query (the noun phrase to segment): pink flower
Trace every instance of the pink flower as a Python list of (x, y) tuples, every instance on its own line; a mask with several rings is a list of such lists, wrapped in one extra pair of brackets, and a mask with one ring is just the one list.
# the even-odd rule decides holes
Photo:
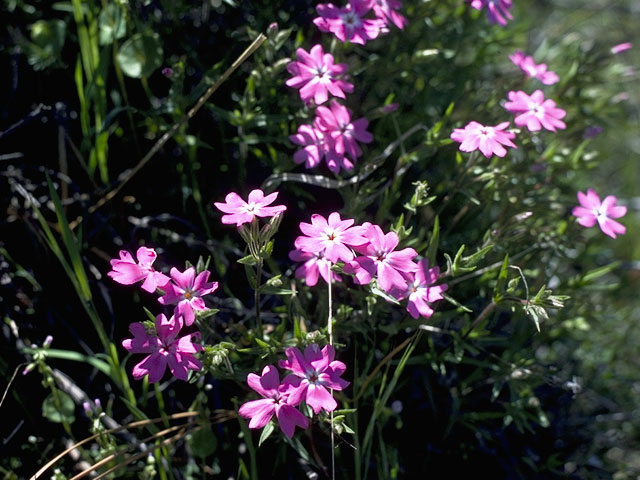
[(362, 245), (368, 242), (363, 236), (363, 227), (352, 227), (354, 220), (350, 219), (342, 220), (338, 212), (334, 212), (329, 215), (328, 220), (318, 214), (311, 215), (311, 224), (300, 222), (300, 228), (305, 236), (299, 236), (295, 241), (296, 248), (309, 253), (322, 253), (325, 259), (334, 263), (341, 260), (347, 262), (353, 260), (353, 251), (348, 247)]
[(611, 237), (616, 239), (616, 234), (624, 234), (626, 231), (626, 227), (612, 219), (619, 218), (625, 215), (627, 211), (626, 206), (616, 206), (617, 197), (609, 195), (601, 202), (599, 197), (593, 189), (588, 189), (586, 194), (578, 191), (577, 195), (580, 205), (573, 208), (572, 214), (578, 218), (578, 223), (583, 226), (588, 228), (594, 226), (597, 221), (602, 232)]
[(152, 266), (157, 257), (155, 250), (147, 247), (140, 247), (135, 254), (138, 260), (137, 265), (129, 251), (121, 250), (119, 253), (121, 259), (112, 259), (110, 262), (112, 269), (107, 275), (115, 281), (121, 284), (130, 285), (142, 280), (144, 280), (141, 288), (148, 292), (154, 292), (157, 287), (161, 287), (169, 281), (169, 277), (160, 272), (155, 271)]
[(350, 384), (340, 377), (346, 369), (345, 364), (334, 359), (336, 353), (332, 345), (326, 345), (321, 351), (318, 345), (313, 344), (306, 347), (304, 355), (295, 347), (286, 348), (285, 353), (288, 359), (279, 361), (279, 367), (293, 372), (283, 380), (283, 385), (289, 395), (288, 400), (289, 405), (297, 406), (304, 400), (313, 410), (316, 415), (323, 409), (328, 412), (335, 410), (337, 403), (327, 388), (335, 390), (342, 390)]
[(521, 51), (516, 51), (515, 53), (509, 56), (512, 62), (522, 70), (527, 76), (536, 78), (546, 85), (551, 85), (557, 83), (559, 79), (558, 75), (552, 71), (548, 71), (546, 64), (536, 64), (531, 56), (527, 56)]
[(182, 317), (188, 327), (194, 322), (195, 317), (194, 310), (206, 310), (207, 308), (201, 296), (214, 292), (218, 287), (218, 282), (207, 282), (210, 272), (206, 270), (195, 276), (195, 267), (190, 267), (183, 272), (181, 272), (174, 267), (170, 271), (172, 282), (165, 284), (166, 294), (157, 300), (164, 305), (177, 304), (175, 308), (175, 314), (176, 318)]
[(545, 99), (542, 90), (537, 90), (530, 96), (522, 91), (510, 91), (508, 94), (509, 101), (504, 104), (505, 108), (510, 112), (518, 114), (515, 119), (515, 124), (519, 126), (525, 126), (531, 131), (538, 131), (543, 127), (548, 130), (553, 131), (557, 129), (565, 129), (566, 125), (561, 119), (565, 117), (566, 111), (557, 107), (554, 101), (550, 99)]
[(467, 3), (470, 3), (472, 7), (477, 10), (482, 10), (482, 8), (487, 7), (487, 14), (490, 24), (497, 23), (502, 26), (507, 25), (507, 19), (514, 19), (509, 10), (512, 6), (512, 0), (467, 0)]
[(369, 143), (373, 141), (373, 136), (366, 129), (369, 123), (366, 118), (360, 118), (352, 122), (349, 110), (344, 106), (340, 105), (337, 101), (332, 100), (329, 108), (323, 106), (317, 107), (316, 114), (315, 126), (331, 138), (332, 142), (332, 146), (336, 153), (342, 155), (346, 153), (355, 161), (362, 153), (360, 148), (358, 142)]
[(514, 132), (503, 131), (509, 126), (509, 122), (504, 122), (492, 127), (483, 125), (473, 120), (462, 129), (455, 129), (450, 137), (453, 141), (461, 142), (459, 149), (464, 152), (471, 152), (479, 149), (485, 157), (489, 158), (494, 154), (502, 158), (506, 155), (506, 150), (502, 145), (514, 148), (518, 147), (510, 140), (516, 137)]
[(287, 69), (294, 77), (286, 81), (286, 85), (296, 88), (300, 88), (299, 92), (302, 100), (308, 103), (312, 98), (318, 106), (328, 100), (329, 93), (337, 97), (345, 98), (345, 92), (349, 93), (353, 91), (353, 84), (337, 78), (348, 70), (348, 65), (344, 63), (334, 65), (334, 57), (329, 53), (324, 53), (321, 45), (317, 44), (311, 48), (309, 53), (299, 47), (296, 52), (299, 61), (294, 61), (288, 64)]
[(188, 370), (200, 370), (202, 366), (201, 362), (193, 355), (197, 352), (204, 351), (202, 346), (191, 341), (192, 337), (200, 334), (188, 334), (178, 338), (177, 335), (181, 328), (181, 322), (177, 321), (172, 317), (168, 321), (164, 314), (159, 314), (155, 320), (155, 332), (147, 330), (143, 323), (137, 322), (130, 325), (130, 332), (134, 335), (134, 339), (126, 339), (122, 341), (122, 346), (131, 353), (145, 353), (150, 355), (134, 366), (132, 373), (135, 379), (139, 379), (148, 374), (148, 379), (150, 383), (158, 382), (162, 377), (168, 364), (172, 374), (179, 379), (186, 381), (188, 377)]
[(419, 263), (419, 267), (415, 274), (411, 276), (406, 286), (406, 290), (396, 298), (401, 299), (408, 297), (408, 301), (407, 310), (412, 317), (417, 319), (420, 316), (427, 318), (431, 317), (433, 313), (430, 303), (443, 299), (442, 293), (448, 289), (447, 284), (439, 285), (433, 285), (438, 279), (440, 270), (438, 266), (429, 269), (429, 264), (427, 259), (422, 259)]
[(412, 248), (406, 248), (399, 251), (394, 251), (399, 242), (397, 234), (393, 232), (385, 234), (378, 225), (369, 225), (364, 235), (370, 242), (355, 249), (364, 256), (358, 256), (351, 262), (345, 264), (344, 271), (355, 275), (355, 282), (359, 284), (369, 284), (376, 274), (379, 287), (386, 292), (396, 289), (404, 289), (407, 282), (405, 275), (418, 269), (417, 265), (412, 260), (417, 256), (417, 252)]
[(391, 22), (395, 24), (399, 29), (403, 29), (408, 23), (407, 18), (395, 11), (403, 6), (399, 0), (373, 0), (372, 4), (375, 15), (380, 19), (384, 21), (387, 25)]
[(304, 163), (306, 168), (312, 168), (316, 166), (321, 162), (327, 151), (328, 147), (324, 133), (320, 130), (310, 125), (299, 125), (297, 134), (288, 137), (294, 144), (305, 147), (296, 152), (293, 157), (294, 162), (298, 164)]
[(308, 428), (309, 423), (307, 418), (298, 410), (289, 404), (289, 393), (280, 389), (278, 371), (273, 365), (266, 365), (262, 372), (262, 377), (251, 372), (247, 377), (247, 383), (252, 389), (265, 398), (244, 403), (239, 409), (239, 414), (245, 418), (251, 418), (249, 428), (255, 429), (264, 427), (271, 419), (275, 413), (283, 433), (289, 438), (293, 436), (296, 426), (304, 429)]
[(263, 191), (259, 189), (255, 189), (249, 193), (248, 202), (246, 202), (237, 194), (233, 192), (229, 193), (225, 198), (226, 203), (216, 202), (214, 204), (217, 208), (228, 215), (223, 215), (221, 221), (225, 224), (229, 224), (236, 223), (237, 228), (243, 224), (252, 222), (255, 217), (272, 217), (277, 215), (286, 210), (286, 206), (280, 205), (267, 207), (277, 199), (278, 191), (265, 196)]
[(299, 262), (306, 262), (295, 270), (295, 278), (305, 278), (306, 283), (309, 287), (316, 285), (320, 275), (328, 283), (331, 275), (332, 282), (341, 281), (341, 277), (329, 269), (332, 263), (325, 258), (322, 252), (311, 253), (297, 249), (289, 252), (289, 258), (294, 261)]
[(632, 48), (632, 43), (627, 42), (625, 43), (618, 44), (614, 46), (610, 50), (612, 54), (618, 54), (624, 51), (628, 50)]
[(316, 10), (320, 16), (313, 20), (314, 23), (321, 31), (333, 33), (337, 38), (343, 42), (350, 42), (364, 45), (367, 40), (375, 39), (379, 34), (386, 31), (385, 22), (378, 18), (374, 19), (365, 19), (364, 17), (371, 8), (371, 0), (350, 0), (346, 7), (339, 8), (330, 3), (317, 5)]

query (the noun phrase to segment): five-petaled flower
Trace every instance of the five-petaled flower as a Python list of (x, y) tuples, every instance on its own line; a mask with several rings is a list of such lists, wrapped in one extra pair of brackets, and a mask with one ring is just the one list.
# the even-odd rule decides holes
[(382, 229), (377, 225), (368, 225), (365, 235), (369, 242), (354, 249), (363, 255), (355, 257), (353, 261), (345, 263), (344, 272), (356, 275), (354, 281), (358, 284), (369, 284), (375, 275), (377, 275), (377, 282), (381, 289), (387, 292), (397, 289), (402, 290), (406, 284), (406, 274), (417, 270), (418, 266), (412, 260), (417, 256), (417, 252), (412, 248), (406, 248), (395, 252), (399, 240), (398, 235), (394, 232), (383, 233)]
[(593, 227), (597, 221), (602, 232), (611, 237), (616, 239), (616, 234), (624, 234), (627, 228), (613, 219), (623, 217), (626, 213), (628, 209), (624, 206), (616, 206), (617, 200), (616, 196), (609, 195), (601, 202), (599, 197), (593, 189), (588, 189), (586, 194), (578, 191), (577, 195), (580, 206), (573, 207), (572, 214), (578, 218), (578, 223), (585, 227)]
[(156, 250), (142, 246), (135, 252), (139, 263), (136, 263), (132, 256), (128, 251), (123, 250), (119, 251), (120, 259), (112, 259), (110, 262), (112, 269), (107, 275), (115, 281), (121, 284), (130, 285), (138, 282), (144, 280), (141, 288), (148, 292), (154, 292), (157, 287), (162, 287), (169, 281), (169, 277), (160, 272), (154, 270), (152, 266), (157, 257)]
[(250, 372), (247, 377), (247, 382), (250, 387), (265, 398), (244, 403), (239, 409), (238, 413), (245, 418), (251, 418), (249, 428), (255, 429), (264, 427), (275, 414), (282, 431), (288, 438), (292, 438), (296, 426), (305, 429), (309, 426), (308, 419), (300, 411), (290, 404), (290, 393), (281, 388), (277, 369), (271, 365), (266, 365), (260, 376)]
[(218, 282), (208, 282), (210, 272), (206, 270), (195, 276), (195, 271), (194, 267), (190, 267), (183, 272), (181, 272), (174, 267), (170, 271), (172, 282), (165, 284), (166, 294), (157, 300), (164, 305), (177, 304), (175, 308), (175, 313), (176, 318), (182, 317), (186, 325), (189, 326), (194, 322), (195, 317), (194, 310), (206, 310), (207, 308), (201, 296), (214, 292), (218, 287)]
[(188, 370), (200, 370), (202, 366), (201, 362), (193, 355), (204, 350), (202, 346), (192, 342), (192, 337), (200, 335), (198, 333), (188, 334), (181, 337), (177, 336), (182, 326), (181, 322), (172, 317), (168, 320), (164, 314), (159, 314), (155, 320), (155, 331), (148, 331), (143, 323), (137, 322), (130, 325), (129, 330), (135, 337), (131, 339), (122, 340), (122, 346), (131, 353), (144, 353), (149, 355), (133, 367), (132, 375), (135, 379), (139, 379), (147, 375), (150, 383), (158, 382), (162, 377), (168, 365), (172, 374), (179, 379), (187, 381), (188, 375)]
[(429, 263), (427, 259), (423, 259), (419, 262), (417, 271), (413, 274), (409, 274), (409, 278), (405, 290), (395, 297), (400, 300), (408, 297), (407, 310), (412, 317), (417, 319), (420, 316), (427, 318), (431, 317), (434, 312), (430, 304), (439, 300), (444, 299), (442, 293), (448, 289), (447, 284), (433, 285), (438, 279), (440, 270), (438, 266), (429, 269)]
[(507, 19), (511, 20), (513, 17), (509, 10), (512, 6), (512, 0), (467, 0), (471, 7), (477, 10), (482, 10), (485, 6), (487, 9), (487, 14), (490, 24), (497, 23), (502, 26), (507, 25)]
[(282, 205), (272, 206), (268, 206), (276, 200), (278, 193), (277, 191), (265, 196), (263, 191), (259, 189), (255, 189), (249, 193), (248, 202), (245, 202), (237, 193), (233, 192), (229, 193), (225, 198), (225, 203), (219, 202), (213, 203), (218, 209), (227, 214), (222, 216), (221, 221), (225, 224), (235, 224), (239, 228), (242, 224), (252, 222), (255, 217), (272, 217), (278, 215), (286, 210), (286, 206)]
[(300, 228), (304, 235), (298, 237), (295, 241), (296, 248), (308, 253), (322, 253), (325, 259), (334, 263), (341, 260), (347, 262), (353, 260), (353, 251), (348, 247), (362, 245), (368, 242), (363, 235), (364, 231), (363, 227), (353, 227), (354, 219), (341, 219), (339, 212), (334, 212), (329, 215), (328, 220), (318, 214), (311, 215), (311, 223), (300, 222)]
[(455, 141), (461, 143), (459, 149), (464, 152), (471, 152), (479, 149), (485, 157), (489, 158), (494, 154), (503, 158), (506, 154), (506, 150), (503, 145), (513, 148), (518, 148), (511, 140), (515, 137), (515, 133), (504, 130), (508, 127), (509, 122), (504, 122), (494, 126), (485, 126), (473, 120), (462, 129), (455, 129), (450, 138)]
[(299, 88), (300, 98), (307, 103), (313, 100), (317, 106), (327, 101), (329, 94), (345, 99), (345, 92), (349, 93), (353, 91), (353, 84), (338, 78), (337, 77), (348, 71), (347, 63), (334, 64), (334, 57), (329, 53), (324, 53), (322, 45), (317, 44), (308, 52), (301, 48), (296, 50), (298, 61), (289, 62), (287, 70), (294, 76), (285, 82), (287, 86)]
[(295, 270), (295, 278), (304, 278), (308, 286), (312, 286), (316, 285), (320, 275), (327, 283), (332, 282), (341, 281), (340, 275), (330, 270), (332, 263), (324, 257), (322, 252), (311, 253), (298, 249), (289, 252), (289, 258), (295, 262), (305, 262)]
[(285, 351), (288, 360), (279, 360), (279, 366), (292, 372), (283, 379), (284, 390), (289, 394), (288, 401), (289, 405), (298, 405), (304, 400), (309, 407), (317, 414), (323, 409), (328, 412), (335, 410), (337, 403), (327, 388), (335, 390), (344, 390), (350, 383), (340, 378), (346, 369), (345, 364), (334, 359), (335, 355), (335, 350), (333, 346), (327, 345), (321, 350), (318, 345), (312, 344), (305, 347), (304, 356), (296, 347), (289, 347)]
[(509, 111), (516, 114), (515, 123), (518, 126), (525, 126), (531, 131), (538, 131), (542, 128), (552, 131), (556, 131), (556, 129), (565, 129), (566, 125), (561, 119), (565, 117), (566, 111), (557, 107), (555, 102), (550, 99), (545, 99), (542, 90), (536, 90), (530, 96), (523, 91), (512, 91), (508, 92), (509, 101), (505, 103), (504, 107)]
[(547, 65), (543, 63), (541, 64), (536, 64), (531, 56), (527, 56), (521, 51), (517, 51), (509, 57), (513, 63), (517, 66), (529, 77), (536, 78), (546, 85), (551, 85), (556, 83), (560, 80), (558, 76), (555, 72), (547, 70)]
[(391, 22), (395, 24), (399, 29), (403, 29), (408, 23), (407, 19), (396, 11), (402, 7), (402, 3), (398, 0), (373, 0), (372, 5), (375, 15), (380, 19), (384, 21), (387, 25)]
[(332, 32), (341, 42), (349, 42), (364, 45), (367, 40), (375, 39), (379, 34), (387, 31), (385, 22), (379, 18), (371, 19), (363, 18), (371, 8), (371, 0), (350, 0), (347, 6), (340, 8), (330, 3), (317, 5), (316, 10), (320, 16), (314, 19), (313, 22), (322, 32)]

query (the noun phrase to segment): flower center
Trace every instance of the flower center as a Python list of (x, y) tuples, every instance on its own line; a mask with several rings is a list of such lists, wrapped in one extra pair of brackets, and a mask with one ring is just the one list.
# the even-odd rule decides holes
[(184, 292), (184, 298), (187, 300), (191, 300), (193, 297), (193, 293), (190, 291), (188, 290)]
[(360, 25), (360, 20), (358, 16), (353, 12), (348, 12), (342, 16), (342, 20), (347, 28), (352, 29)]

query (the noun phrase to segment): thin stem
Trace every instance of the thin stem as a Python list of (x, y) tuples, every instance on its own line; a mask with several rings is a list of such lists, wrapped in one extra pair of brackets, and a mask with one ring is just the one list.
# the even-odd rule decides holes
[(256, 324), (258, 331), (258, 335), (261, 340), (263, 335), (263, 330), (260, 311), (260, 291), (261, 279), (263, 263), (263, 259), (261, 257), (257, 263), (256, 270), (256, 287), (254, 291), (254, 296), (256, 319)]
[[(332, 277), (331, 262), (328, 265), (328, 324), (329, 344), (333, 347), (332, 306)], [(331, 432), (330, 430), (331, 453), (331, 464), (332, 480), (335, 480), (335, 446), (334, 423), (334, 412), (330, 411), (330, 424)], [(331, 396), (333, 397), (333, 389), (330, 389)]]

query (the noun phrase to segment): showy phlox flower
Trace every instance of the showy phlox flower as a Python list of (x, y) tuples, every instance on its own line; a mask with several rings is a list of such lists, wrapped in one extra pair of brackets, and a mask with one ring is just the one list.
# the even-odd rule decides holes
[[(308, 168), (318, 165), (324, 157), (331, 172), (338, 173), (341, 169), (350, 170), (355, 165), (351, 162), (363, 154), (358, 142), (369, 143), (374, 139), (371, 133), (366, 130), (369, 123), (365, 117), (352, 121), (349, 110), (333, 99), (329, 107), (323, 106), (318, 107), (313, 125), (304, 125), (300, 126), (296, 135), (289, 136), (293, 143), (305, 147), (294, 154), (294, 162), (304, 164)], [(345, 156), (350, 155), (351, 161)]]
[(371, 0), (350, 0), (346, 6), (341, 8), (337, 7), (331, 3), (317, 5), (316, 10), (319, 16), (312, 21), (321, 31), (333, 33), (340, 41), (355, 43), (363, 45), (369, 40), (375, 39), (379, 34), (387, 31), (385, 22), (379, 18), (372, 19), (364, 18), (371, 8)]
[(296, 248), (289, 253), (289, 258), (295, 262), (305, 262), (295, 270), (295, 278), (304, 278), (308, 286), (315, 286), (320, 275), (328, 284), (331, 278), (332, 283), (341, 281), (341, 277), (336, 273), (330, 270), (332, 263), (324, 257), (323, 252), (310, 253)]
[(346, 369), (345, 364), (334, 359), (335, 355), (334, 346), (328, 345), (321, 349), (315, 344), (305, 347), (304, 356), (296, 347), (291, 347), (284, 350), (288, 360), (280, 360), (279, 367), (293, 372), (284, 378), (283, 383), (285, 390), (289, 395), (288, 400), (289, 405), (298, 405), (304, 400), (313, 410), (316, 415), (323, 409), (328, 412), (335, 410), (337, 403), (327, 388), (335, 390), (344, 390), (350, 383), (340, 377)]
[(367, 239), (363, 236), (363, 228), (359, 226), (353, 227), (354, 219), (341, 219), (339, 212), (332, 212), (327, 219), (318, 214), (312, 214), (311, 223), (300, 222), (300, 229), (304, 235), (297, 237), (295, 244), (297, 249), (310, 253), (322, 253), (323, 258), (334, 263), (340, 261), (347, 262), (353, 260), (354, 256), (350, 247), (358, 246), (367, 243)]
[(536, 78), (546, 85), (553, 85), (559, 81), (558, 75), (554, 72), (547, 69), (547, 65), (543, 63), (541, 64), (536, 64), (531, 56), (527, 56), (521, 51), (517, 51), (509, 57), (513, 63), (521, 69), (527, 76)]
[(612, 54), (618, 54), (624, 51), (628, 50), (632, 48), (632, 43), (628, 42), (623, 43), (613, 46), (610, 50)]
[(147, 375), (150, 383), (158, 382), (164, 374), (167, 365), (174, 376), (182, 380), (186, 381), (188, 377), (188, 370), (200, 370), (202, 366), (201, 362), (193, 355), (204, 350), (202, 346), (192, 342), (192, 337), (200, 335), (196, 333), (177, 337), (182, 325), (179, 319), (172, 317), (168, 320), (164, 314), (159, 314), (155, 320), (155, 331), (148, 331), (144, 324), (139, 322), (131, 324), (129, 329), (135, 338), (122, 340), (122, 346), (131, 353), (138, 353), (149, 354), (143, 360), (134, 366), (132, 373), (135, 379), (139, 379)]
[(247, 382), (250, 387), (265, 398), (244, 403), (239, 409), (239, 414), (245, 418), (251, 418), (249, 428), (255, 429), (264, 427), (272, 418), (275, 413), (282, 431), (288, 438), (292, 438), (296, 426), (305, 429), (309, 426), (308, 418), (290, 404), (290, 393), (280, 386), (278, 370), (272, 365), (266, 365), (263, 370), (261, 377), (251, 372), (247, 377)]
[(245, 223), (251, 223), (255, 217), (273, 217), (287, 210), (285, 205), (268, 206), (276, 200), (278, 193), (277, 191), (265, 196), (263, 191), (259, 189), (255, 189), (249, 193), (248, 202), (245, 202), (237, 193), (233, 192), (229, 193), (225, 198), (225, 203), (219, 202), (213, 203), (218, 209), (227, 214), (222, 216), (221, 221), (225, 224), (231, 224), (235, 223), (238, 228)]
[(169, 277), (160, 272), (156, 271), (152, 266), (157, 257), (155, 250), (147, 247), (140, 247), (135, 254), (139, 263), (136, 263), (132, 256), (128, 251), (122, 250), (119, 252), (120, 258), (110, 260), (112, 270), (106, 274), (115, 281), (121, 284), (130, 285), (138, 282), (144, 280), (141, 288), (148, 292), (154, 292), (157, 287), (161, 287), (169, 281)]
[(427, 318), (431, 317), (434, 311), (430, 304), (443, 299), (442, 293), (448, 289), (447, 284), (433, 285), (438, 279), (440, 271), (439, 267), (429, 268), (429, 263), (427, 259), (422, 259), (418, 264), (418, 268), (415, 273), (408, 274), (408, 278), (405, 290), (400, 293), (400, 295), (394, 295), (400, 300), (408, 297), (407, 310), (412, 317), (416, 319), (420, 316)]
[(566, 111), (557, 107), (553, 100), (544, 98), (544, 93), (540, 90), (536, 90), (530, 96), (523, 91), (510, 91), (508, 94), (509, 101), (505, 103), (504, 107), (509, 111), (516, 114), (515, 123), (518, 126), (525, 126), (531, 131), (538, 131), (542, 128), (552, 131), (556, 131), (556, 129), (565, 129), (566, 125), (561, 119), (565, 117)]
[(384, 21), (388, 26), (390, 22), (396, 25), (399, 29), (403, 29), (408, 23), (407, 19), (396, 11), (402, 7), (402, 3), (397, 0), (373, 0), (372, 5), (375, 16)]
[(378, 286), (387, 293), (395, 289), (403, 290), (407, 281), (404, 275), (417, 271), (418, 265), (412, 261), (418, 254), (413, 248), (406, 248), (395, 252), (399, 239), (395, 232), (384, 233), (378, 225), (369, 225), (364, 233), (369, 243), (354, 248), (361, 256), (355, 257), (353, 261), (345, 263), (344, 271), (355, 275), (354, 281), (358, 284), (368, 284), (376, 275)]
[(617, 197), (610, 195), (601, 202), (599, 197), (593, 189), (588, 189), (586, 194), (578, 191), (577, 195), (580, 206), (573, 207), (572, 214), (578, 218), (578, 223), (585, 227), (593, 227), (597, 221), (602, 232), (611, 237), (616, 239), (616, 234), (624, 234), (626, 231), (626, 227), (612, 219), (619, 218), (625, 215), (627, 211), (626, 206), (617, 206)]
[(287, 66), (287, 70), (294, 76), (285, 82), (287, 86), (299, 88), (300, 98), (307, 103), (313, 100), (317, 106), (327, 101), (329, 94), (341, 98), (345, 98), (345, 92), (349, 93), (353, 91), (353, 84), (337, 78), (348, 71), (347, 63), (334, 64), (334, 57), (329, 53), (324, 53), (322, 45), (317, 44), (308, 52), (301, 48), (296, 50), (298, 61), (291, 61)]
[(453, 140), (461, 143), (459, 149), (464, 152), (471, 152), (479, 149), (485, 157), (489, 158), (494, 154), (503, 158), (506, 154), (506, 150), (503, 145), (513, 148), (518, 148), (511, 140), (515, 138), (515, 133), (504, 130), (508, 127), (509, 122), (503, 122), (495, 126), (485, 126), (473, 120), (462, 129), (455, 129), (450, 137)]
[(502, 26), (507, 25), (507, 19), (509, 20), (514, 19), (509, 10), (512, 6), (512, 0), (467, 0), (471, 7), (477, 10), (482, 10), (485, 6), (487, 9), (487, 15), (490, 23), (492, 24), (497, 23)]
[(186, 325), (189, 326), (194, 322), (195, 317), (194, 310), (206, 310), (207, 308), (202, 296), (214, 292), (218, 287), (218, 282), (208, 282), (210, 272), (206, 270), (200, 273), (196, 276), (194, 267), (190, 267), (183, 272), (173, 267), (170, 272), (171, 276), (171, 281), (165, 285), (166, 294), (158, 299), (161, 304), (166, 305), (176, 304), (174, 316), (183, 318)]

